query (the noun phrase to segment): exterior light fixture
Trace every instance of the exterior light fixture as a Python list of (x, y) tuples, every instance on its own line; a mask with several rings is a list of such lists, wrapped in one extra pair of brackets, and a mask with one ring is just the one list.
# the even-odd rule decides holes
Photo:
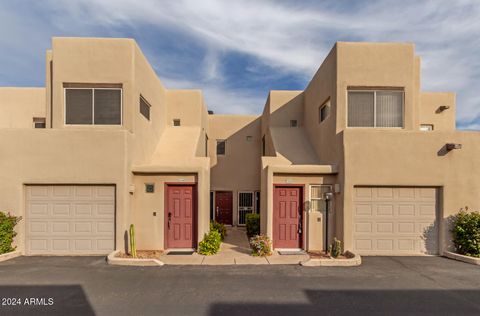
[(444, 105), (443, 105), (438, 108), (439, 112), (442, 112), (450, 108), (450, 106)]
[(462, 144), (456, 143), (447, 143), (446, 146), (447, 151), (450, 151), (456, 149), (460, 149), (462, 148)]
[(324, 195), (325, 201), (326, 199), (325, 218), (325, 253), (329, 252), (328, 251), (328, 225), (329, 221), (328, 220), (329, 208), (330, 204), (329, 202), (333, 197), (333, 193), (329, 192), (326, 192)]

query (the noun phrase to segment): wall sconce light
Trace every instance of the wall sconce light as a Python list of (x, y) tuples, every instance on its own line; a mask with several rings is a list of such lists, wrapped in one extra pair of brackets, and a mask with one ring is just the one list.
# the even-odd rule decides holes
[(447, 143), (446, 146), (447, 151), (450, 151), (456, 149), (460, 149), (462, 148), (462, 144), (456, 143)]
[(450, 108), (450, 106), (444, 105), (443, 105), (438, 108), (438, 112), (442, 112)]

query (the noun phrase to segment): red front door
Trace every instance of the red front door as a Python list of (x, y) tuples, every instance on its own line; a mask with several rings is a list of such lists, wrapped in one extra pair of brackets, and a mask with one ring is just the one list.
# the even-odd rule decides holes
[(285, 187), (275, 187), (274, 192), (273, 225), (273, 246), (276, 248), (301, 248), (302, 244), (302, 189), (299, 187)]
[(233, 225), (233, 197), (232, 192), (228, 191), (215, 191), (215, 220), (220, 223), (227, 225)]
[(190, 185), (167, 185), (165, 215), (165, 242), (166, 248), (195, 248), (195, 218), (196, 208), (194, 192), (194, 186)]

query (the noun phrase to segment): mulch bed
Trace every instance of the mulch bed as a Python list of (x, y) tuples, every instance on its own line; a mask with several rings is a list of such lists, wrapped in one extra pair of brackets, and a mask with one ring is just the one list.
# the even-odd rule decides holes
[(307, 254), (313, 259), (349, 259), (349, 257), (344, 254), (340, 255), (336, 258), (331, 257), (331, 256), (323, 251), (312, 251)]
[[(156, 250), (137, 250), (137, 258), (135, 259), (159, 259), (163, 252), (164, 251)], [(129, 254), (127, 254), (123, 252), (121, 252), (117, 254), (116, 257), (125, 258), (134, 258)]]

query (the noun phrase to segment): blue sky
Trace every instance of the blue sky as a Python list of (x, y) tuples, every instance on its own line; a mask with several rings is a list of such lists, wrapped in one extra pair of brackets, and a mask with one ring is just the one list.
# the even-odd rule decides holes
[(18, 0), (14, 1), (0, 1), (0, 86), (43, 86), (45, 73), (44, 57), (53, 36), (130, 37), (137, 41), (167, 88), (190, 88), (203, 89), (208, 107), (218, 113), (261, 113), (269, 89), (303, 89), (336, 41), (398, 41), (415, 43), (417, 52), (422, 58), (422, 89), (426, 91), (452, 91), (457, 93), (457, 127), (467, 129), (480, 129), (480, 94), (476, 93), (480, 86), (480, 1), (442, 0), (418, 1), (275, 1), (175, 0), (169, 1), (135, 0), (33, 1)]

